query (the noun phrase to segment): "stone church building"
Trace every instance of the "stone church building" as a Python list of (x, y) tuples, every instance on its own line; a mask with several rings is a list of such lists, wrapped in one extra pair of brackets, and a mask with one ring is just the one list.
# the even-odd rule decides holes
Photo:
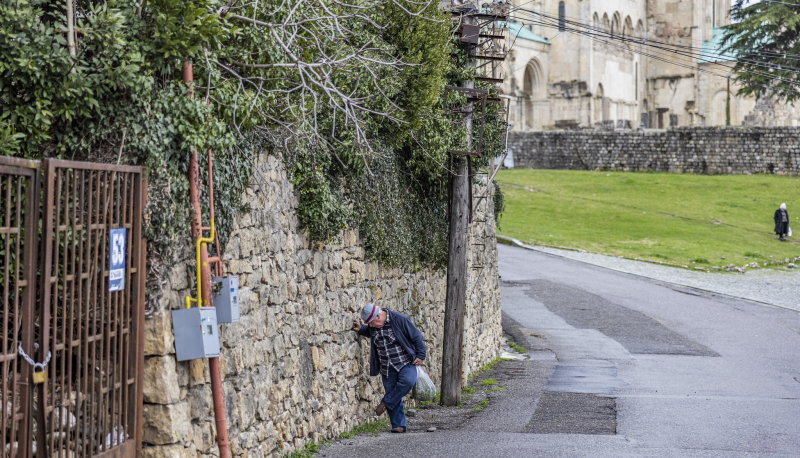
[[(724, 126), (726, 122), (727, 74), (733, 66), (731, 59), (720, 52), (722, 27), (730, 23), (731, 0), (513, 0), (508, 23), (508, 56), (504, 64), (502, 91), (512, 97), (510, 117), (514, 131), (589, 128), (619, 129), (632, 128), (665, 128), (677, 126)], [(731, 125), (797, 126), (798, 114), (793, 107), (737, 96), (736, 83), (731, 82)], [(643, 38), (663, 48), (658, 42), (681, 46), (679, 52), (625, 41), (625, 37)], [(579, 26), (582, 31), (603, 30), (592, 36), (570, 32)]]

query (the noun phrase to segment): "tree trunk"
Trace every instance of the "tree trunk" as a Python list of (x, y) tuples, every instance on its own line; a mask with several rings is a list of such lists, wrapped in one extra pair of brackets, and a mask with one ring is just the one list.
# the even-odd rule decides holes
[[(77, 54), (77, 47), (74, 24), (75, 13), (74, 8), (74, 0), (67, 0), (66, 5), (67, 33), (66, 35), (69, 53), (74, 58)], [(76, 65), (72, 65), (70, 72), (72, 73), (76, 73)]]

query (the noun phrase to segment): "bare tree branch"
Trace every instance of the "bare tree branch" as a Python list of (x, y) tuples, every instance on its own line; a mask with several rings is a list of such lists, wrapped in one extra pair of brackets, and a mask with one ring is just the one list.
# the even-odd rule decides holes
[[(379, 23), (372, 12), (377, 8), (396, 7), (409, 16), (424, 18), (429, 8), (436, 8), (439, 3), (432, 0), (368, 0), (353, 3), (347, 0), (282, 0), (278, 6), (257, 0), (229, 0), (215, 13), (240, 23), (245, 36), (267, 36), (272, 50), (266, 53), (263, 46), (247, 48), (246, 39), (234, 55), (215, 54), (210, 50), (206, 59), (209, 75), (208, 88), (228, 85), (233, 93), (233, 124), (241, 136), (241, 125), (253, 125), (260, 134), (274, 136), (276, 141), (285, 145), (300, 139), (319, 141), (333, 149), (331, 142), (339, 143), (338, 137), (348, 131), (370, 176), (370, 162), (382, 154), (373, 147), (375, 140), (369, 138), (367, 123), (371, 117), (381, 117), (398, 124), (404, 123), (398, 113), (402, 110), (393, 99), (393, 90), (388, 88), (385, 79), (388, 75), (415, 65), (404, 62), (396, 57), (392, 48), (381, 41), (380, 36), (391, 25)], [(335, 156), (344, 168), (345, 162)]]

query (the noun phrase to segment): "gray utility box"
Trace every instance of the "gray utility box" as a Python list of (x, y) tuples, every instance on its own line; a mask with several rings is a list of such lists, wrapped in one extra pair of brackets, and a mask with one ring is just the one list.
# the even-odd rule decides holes
[(240, 321), (240, 303), (238, 283), (238, 276), (229, 276), (227, 277), (217, 277), (213, 278), (214, 288), (213, 304), (217, 312), (217, 319), (219, 323), (232, 323)]
[(194, 307), (172, 311), (173, 325), (177, 360), (181, 361), (214, 357), (218, 357), (220, 352), (220, 345), (218, 331), (216, 311), (214, 307)]

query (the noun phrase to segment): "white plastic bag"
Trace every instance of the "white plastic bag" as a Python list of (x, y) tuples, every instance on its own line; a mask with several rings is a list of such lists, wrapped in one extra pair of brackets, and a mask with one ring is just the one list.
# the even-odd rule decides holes
[(790, 227), (788, 227), (787, 232), (787, 236), (791, 237), (792, 235), (792, 231)]
[(417, 370), (417, 380), (414, 387), (413, 397), (419, 401), (432, 401), (436, 395), (436, 388), (430, 377), (426, 373), (421, 366), (416, 366)]

